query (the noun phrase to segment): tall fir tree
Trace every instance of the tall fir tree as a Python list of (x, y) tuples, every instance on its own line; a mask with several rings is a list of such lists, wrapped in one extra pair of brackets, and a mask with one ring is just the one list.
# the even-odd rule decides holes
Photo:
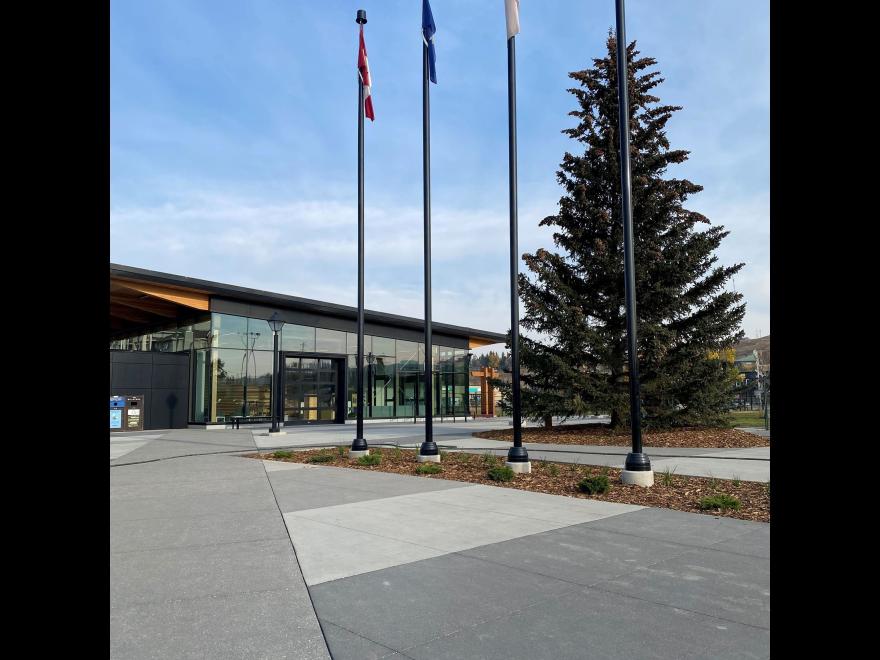
[[(568, 74), (579, 84), (570, 90), (581, 106), (570, 114), (578, 119), (578, 126), (562, 131), (585, 146), (583, 155), (565, 154), (556, 177), (564, 190), (557, 214), (545, 218), (540, 224), (554, 229), (553, 238), (559, 252), (543, 249), (522, 256), (531, 275), (519, 274), (519, 290), (526, 311), (520, 324), (541, 339), (521, 337), (523, 415), (533, 419), (610, 412), (613, 427), (629, 426), (629, 397), (619, 156), (616, 40), (609, 35), (606, 57), (593, 60), (593, 68)], [(667, 166), (684, 162), (690, 152), (671, 148), (665, 131), (667, 122), (680, 107), (660, 104), (653, 91), (662, 81), (654, 58), (640, 57), (633, 41), (628, 51), (632, 194), (639, 361), (644, 420), (648, 427), (720, 424), (728, 406), (735, 370), (721, 350), (734, 345), (743, 335), (740, 326), (746, 309), (741, 294), (724, 290), (726, 282), (745, 265), (720, 266), (714, 252), (729, 232), (683, 206), (688, 197), (702, 190), (702, 186), (666, 175)]]

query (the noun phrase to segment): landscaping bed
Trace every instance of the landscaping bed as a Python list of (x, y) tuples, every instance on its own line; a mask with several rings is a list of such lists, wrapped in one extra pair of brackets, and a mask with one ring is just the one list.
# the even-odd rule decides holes
[[(655, 473), (655, 485), (650, 488), (621, 484), (619, 469), (542, 461), (532, 461), (532, 474), (515, 474), (510, 481), (493, 481), (488, 476), (490, 469), (502, 477), (504, 460), (491, 454), (479, 455), (454, 452), (442, 454), (441, 471), (434, 474), (418, 474), (419, 467), (437, 464), (417, 462), (416, 451), (396, 448), (371, 448), (371, 455), (379, 459), (378, 465), (365, 465), (349, 459), (347, 446), (327, 449), (251, 453), (245, 456), (251, 458), (359, 469), (452, 480), (568, 496), (663, 508), (770, 523), (769, 484), (660, 473)], [(739, 508), (701, 509), (701, 499), (726, 496), (736, 498)], [(607, 490), (603, 492), (582, 492), (577, 485), (586, 479), (588, 488), (602, 483), (607, 478)]]
[[(677, 448), (738, 448), (770, 446), (770, 439), (740, 430), (727, 428), (681, 428), (669, 430), (656, 430), (644, 429), (642, 435), (644, 447)], [(612, 431), (608, 424), (573, 424), (548, 428), (538, 427), (527, 427), (522, 429), (523, 442), (536, 443), (583, 445), (622, 446), (630, 446), (632, 441), (630, 430)], [(472, 435), (482, 438), (512, 441), (512, 429), (476, 432)]]

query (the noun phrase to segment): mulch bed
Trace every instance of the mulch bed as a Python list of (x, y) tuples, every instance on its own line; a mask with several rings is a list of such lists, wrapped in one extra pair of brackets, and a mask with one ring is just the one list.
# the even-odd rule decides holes
[[(642, 438), (644, 447), (685, 448), (738, 448), (770, 446), (770, 439), (736, 429), (689, 427), (662, 431), (643, 430)], [(630, 446), (631, 440), (630, 430), (612, 431), (609, 425), (601, 424), (579, 424), (547, 428), (535, 427), (522, 428), (523, 442), (582, 445)], [(512, 429), (475, 432), (474, 437), (512, 441)]]
[[(309, 463), (308, 459), (317, 455), (332, 457), (329, 461), (315, 464), (319, 465), (394, 473), (467, 482), (567, 496), (663, 508), (770, 523), (769, 484), (677, 475), (666, 476), (662, 473), (655, 473), (655, 485), (650, 488), (621, 484), (619, 469), (542, 461), (532, 461), (532, 474), (516, 475), (512, 482), (496, 482), (487, 478), (487, 470), (493, 465), (504, 465), (503, 460), (490, 455), (477, 455), (454, 452), (441, 454), (442, 472), (435, 475), (417, 475), (415, 471), (420, 464), (416, 458), (416, 450), (371, 447), (371, 454), (381, 454), (382, 460), (378, 466), (363, 466), (348, 458), (347, 447), (341, 453), (336, 449), (326, 449), (291, 451), (291, 457), (276, 458), (273, 451), (247, 454), (249, 458), (301, 463)], [(700, 510), (699, 503), (702, 497), (722, 493), (736, 497), (742, 505), (738, 510)], [(607, 493), (592, 495), (580, 492), (576, 486), (583, 477), (605, 474), (611, 483)]]

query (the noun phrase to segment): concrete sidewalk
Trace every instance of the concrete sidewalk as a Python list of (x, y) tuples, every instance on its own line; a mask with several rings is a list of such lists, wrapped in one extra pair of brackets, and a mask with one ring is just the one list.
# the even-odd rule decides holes
[(110, 654), (112, 658), (286, 658), (323, 659), (330, 658), (289, 537), (264, 469), (260, 461), (225, 455), (208, 455), (233, 444), (254, 446), (249, 433), (222, 438), (223, 442), (205, 442), (204, 431), (175, 431), (142, 441), (144, 444), (112, 462), (110, 470)]
[[(677, 474), (761, 482), (770, 481), (770, 447), (736, 449), (690, 448), (661, 448), (645, 447), (655, 472), (672, 471)], [(505, 455), (511, 442), (473, 437), (473, 432), (509, 428), (509, 419), (498, 418), (490, 420), (476, 420), (454, 423), (434, 423), (434, 439), (442, 450)], [(326, 445), (349, 445), (354, 437), (353, 425), (324, 425), (317, 426), (285, 427), (286, 435), (269, 437), (266, 429), (253, 430), (253, 442), (261, 449), (284, 447), (310, 447)], [(622, 469), (629, 448), (616, 446), (569, 445), (526, 442), (531, 459), (590, 465), (604, 465)], [(404, 424), (397, 422), (387, 424), (373, 423), (365, 426), (365, 436), (369, 444), (395, 444), (405, 448), (418, 448), (424, 438), (424, 424)], [(230, 433), (230, 431), (213, 431), (211, 435)]]
[(374, 658), (501, 658), (505, 660), (565, 658), (769, 658), (769, 524), (411, 476), (249, 459), (217, 451), (253, 451), (255, 444), (251, 432), (174, 431), (134, 441), (145, 443), (110, 462), (111, 658), (327, 658), (359, 660)]
[(378, 658), (467, 658), (532, 659), (585, 658), (769, 658), (769, 525), (738, 520), (392, 474), (266, 462), (333, 658), (359, 660)]

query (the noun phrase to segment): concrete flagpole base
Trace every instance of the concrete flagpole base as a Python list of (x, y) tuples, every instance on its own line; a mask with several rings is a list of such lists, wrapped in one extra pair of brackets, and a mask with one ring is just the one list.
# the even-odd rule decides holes
[(621, 473), (621, 479), (624, 484), (635, 485), (646, 487), (654, 486), (654, 474), (653, 470), (640, 471), (626, 470), (624, 469)]
[(506, 466), (510, 468), (515, 473), (527, 474), (531, 473), (531, 461), (519, 462), (511, 462), (506, 462)]
[(273, 437), (287, 434), (286, 431), (269, 431), (268, 434), (269, 436)]
[(419, 454), (417, 458), (419, 463), (426, 462), (433, 462), (437, 463), (441, 462), (441, 458), (439, 454), (433, 455), (425, 455)]
[(349, 459), (357, 459), (363, 456), (371, 454), (368, 448), (367, 450), (349, 450)]

